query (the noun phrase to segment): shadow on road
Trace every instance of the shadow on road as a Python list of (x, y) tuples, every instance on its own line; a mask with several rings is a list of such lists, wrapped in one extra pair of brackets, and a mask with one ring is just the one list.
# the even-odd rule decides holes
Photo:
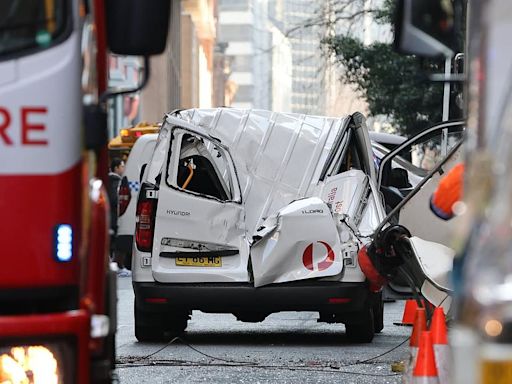
[(179, 337), (185, 341), (197, 345), (262, 345), (275, 346), (273, 345), (288, 346), (327, 346), (354, 345), (346, 337), (342, 325), (340, 325), (340, 332), (329, 332), (322, 329), (317, 332), (306, 331), (308, 332), (284, 332), (278, 331), (260, 332), (237, 332), (218, 332), (202, 331), (186, 332)]

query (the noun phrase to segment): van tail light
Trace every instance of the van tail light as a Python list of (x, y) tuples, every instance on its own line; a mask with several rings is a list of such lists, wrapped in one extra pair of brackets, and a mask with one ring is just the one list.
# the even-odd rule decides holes
[(126, 211), (129, 204), (131, 200), (131, 192), (129, 186), (128, 179), (125, 177), (123, 177), (119, 188), (118, 195), (118, 214), (119, 216), (123, 215)]
[(136, 231), (135, 235), (136, 239), (136, 245), (139, 250), (145, 252), (151, 252), (153, 240), (156, 206), (157, 199), (150, 199), (140, 198), (137, 205), (136, 214)]

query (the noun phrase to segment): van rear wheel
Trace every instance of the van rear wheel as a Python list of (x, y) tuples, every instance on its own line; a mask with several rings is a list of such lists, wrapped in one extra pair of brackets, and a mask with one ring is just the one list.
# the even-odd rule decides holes
[(137, 306), (137, 300), (135, 300), (134, 307), (135, 329), (135, 336), (139, 342), (152, 342), (167, 341), (170, 337), (166, 337), (164, 325), (164, 314), (160, 313), (155, 313), (144, 311)]
[(165, 330), (169, 333), (172, 338), (184, 332), (187, 326), (188, 322), (190, 318), (190, 312), (183, 310), (177, 310), (171, 309), (167, 314), (165, 318)]
[(356, 323), (349, 323), (345, 324), (347, 338), (352, 342), (357, 343), (368, 343), (372, 342), (375, 333), (375, 329), (373, 309), (370, 307), (361, 312), (360, 321)]
[(373, 309), (374, 325), (374, 329), (375, 333), (380, 333), (384, 328), (384, 304), (382, 294), (382, 292), (377, 293), (373, 298)]
[(164, 330), (160, 328), (150, 327), (145, 326), (135, 325), (135, 335), (136, 339), (140, 342), (155, 342), (166, 341), (170, 339), (170, 337), (166, 337)]

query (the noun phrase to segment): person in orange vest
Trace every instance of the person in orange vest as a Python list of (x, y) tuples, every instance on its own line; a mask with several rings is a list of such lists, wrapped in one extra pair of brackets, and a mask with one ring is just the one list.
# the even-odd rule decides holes
[[(454, 215), (453, 209), (455, 204), (462, 199), (463, 195), (464, 175), (464, 163), (459, 163), (454, 167), (445, 175), (441, 179), (437, 188), (432, 195), (430, 201), (430, 207), (434, 214), (440, 218), (446, 220), (451, 219)], [(451, 276), (451, 280), (453, 287), (454, 295), (454, 299), (457, 303), (461, 299), (461, 295), (463, 284), (463, 267), (468, 244), (464, 243), (463, 249), (459, 250), (457, 257), (454, 258)], [(453, 316), (458, 317), (458, 305), (455, 305)]]
[(445, 220), (451, 219), (454, 215), (453, 208), (455, 204), (462, 199), (463, 191), (464, 163), (459, 163), (454, 167), (441, 179), (437, 188), (432, 195), (430, 201), (430, 208), (437, 216)]

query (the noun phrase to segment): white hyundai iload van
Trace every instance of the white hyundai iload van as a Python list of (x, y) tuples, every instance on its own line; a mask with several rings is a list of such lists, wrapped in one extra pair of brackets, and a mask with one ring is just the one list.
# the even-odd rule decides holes
[(132, 274), (135, 297), (135, 334), (139, 341), (166, 339), (185, 330), (192, 310), (221, 313), (232, 313), (241, 321), (260, 322), (270, 313), (281, 311), (318, 311), (320, 321), (345, 324), (347, 336), (356, 342), (370, 342), (383, 327), (383, 307), (380, 292), (373, 292), (359, 266), (357, 252), (385, 216), (383, 204), (375, 185), (376, 176), (368, 133), (361, 114), (336, 118), (274, 113), (265, 111), (223, 108), (206, 110), (188, 110), (166, 115), (138, 197)]

